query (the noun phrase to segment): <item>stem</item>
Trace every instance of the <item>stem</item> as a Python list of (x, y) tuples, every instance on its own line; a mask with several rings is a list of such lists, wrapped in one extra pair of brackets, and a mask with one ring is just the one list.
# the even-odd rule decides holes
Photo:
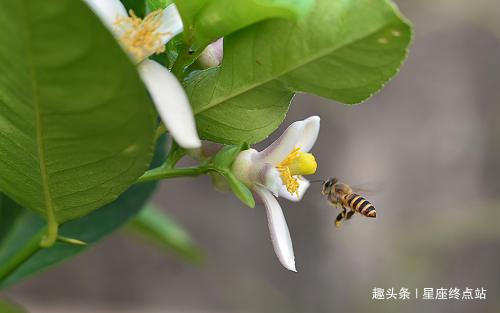
[(47, 221), (48, 225), (47, 230), (45, 234), (41, 239), (40, 243), (39, 243), (41, 247), (46, 248), (50, 247), (54, 244), (57, 239), (58, 233), (58, 228), (59, 226), (55, 219), (55, 217), (53, 211), (49, 210), (47, 213)]
[(183, 80), (186, 74), (184, 69), (194, 63), (196, 59), (197, 59), (207, 46), (208, 45), (199, 46), (195, 47), (195, 51), (190, 49), (194, 47), (190, 44), (184, 44), (180, 49), (178, 56), (173, 65), (171, 71), (178, 79), (179, 81)]
[(179, 52), (178, 56), (173, 65), (171, 71), (178, 79), (180, 81), (182, 81), (185, 75), (184, 70), (185, 64), (188, 62), (186, 62), (190, 57), (189, 52), (190, 48), (188, 45), (184, 44), (181, 48)]
[(220, 170), (212, 166), (202, 166), (198, 167), (174, 168), (164, 168), (162, 167), (153, 169), (148, 171), (144, 174), (138, 179), (137, 183), (142, 183), (156, 180), (173, 178), (180, 177), (187, 177), (198, 176), (206, 173), (210, 171), (218, 171)]
[(44, 227), (34, 236), (31, 239), (28, 243), (23, 249), (19, 251), (4, 265), (0, 267), (0, 282), (4, 280), (11, 274), (16, 270), (27, 260), (31, 257), (37, 252), (41, 249), (40, 243), (46, 232), (46, 228)]
[(186, 150), (178, 146), (178, 145), (173, 139), (172, 141), (169, 152), (165, 163), (160, 167), (167, 169), (172, 169), (186, 154)]

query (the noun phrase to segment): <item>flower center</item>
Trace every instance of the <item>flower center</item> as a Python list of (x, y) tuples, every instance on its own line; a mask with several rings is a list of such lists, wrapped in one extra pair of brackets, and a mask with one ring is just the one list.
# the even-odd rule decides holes
[(158, 54), (165, 51), (165, 45), (163, 44), (162, 37), (168, 33), (159, 32), (158, 29), (161, 25), (163, 12), (162, 10), (157, 10), (150, 13), (143, 19), (136, 16), (132, 10), (129, 11), (130, 17), (118, 17), (113, 25), (117, 28), (118, 38), (122, 45), (137, 63), (141, 61), (152, 54)]
[(304, 153), (300, 151), (300, 148), (295, 148), (287, 157), (276, 166), (277, 169), (280, 173), (283, 184), (291, 194), (298, 194), (299, 183), (298, 176), (303, 175), (307, 175), (314, 174), (316, 170), (317, 166), (314, 156), (310, 153)]

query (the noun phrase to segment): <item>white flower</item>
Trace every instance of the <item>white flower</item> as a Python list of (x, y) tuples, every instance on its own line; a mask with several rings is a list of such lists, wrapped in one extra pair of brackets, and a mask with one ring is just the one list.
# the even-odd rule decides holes
[(180, 146), (190, 149), (201, 147), (201, 142), (197, 134), (193, 113), (187, 97), (181, 85), (168, 69), (156, 62), (147, 58), (153, 54), (163, 52), (168, 41), (183, 30), (183, 25), (178, 12), (174, 4), (170, 5), (164, 9), (152, 12), (143, 19), (137, 17), (132, 13), (128, 15), (125, 8), (119, 0), (84, 0), (112, 33), (131, 58), (134, 63), (138, 65), (138, 71), (150, 94), (161, 118), (170, 133)]
[(293, 248), (287, 224), (280, 206), (275, 197), (280, 196), (293, 201), (300, 201), (310, 184), (302, 175), (314, 174), (317, 166), (314, 156), (309, 152), (317, 139), (320, 126), (320, 118), (315, 115), (304, 120), (292, 123), (280, 137), (263, 151), (259, 152), (254, 149), (249, 149), (241, 152), (235, 160), (232, 169), (236, 176), (263, 199), (266, 210), (271, 238), (276, 255), (284, 267), (292, 271), (296, 271)]

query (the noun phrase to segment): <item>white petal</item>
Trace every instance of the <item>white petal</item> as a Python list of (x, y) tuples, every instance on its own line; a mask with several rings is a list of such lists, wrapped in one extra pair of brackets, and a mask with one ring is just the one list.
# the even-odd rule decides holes
[(265, 205), (267, 214), (268, 222), (271, 238), (275, 252), (282, 265), (289, 270), (296, 272), (295, 264), (295, 260), (292, 243), (287, 224), (280, 206), (279, 204), (272, 194), (266, 189), (262, 187), (256, 187), (255, 190), (262, 199)]
[(279, 196), (291, 201), (296, 202), (301, 201), (302, 198), (305, 193), (309, 187), (310, 183), (307, 179), (303, 178), (302, 177), (299, 181), (298, 196), (296, 194), (292, 194), (288, 191), (284, 185), (281, 185), (279, 192)]
[(319, 116), (312, 116), (304, 120), (305, 125), (303, 131), (302, 135), (298, 141), (297, 147), (300, 147), (302, 152), (309, 152), (315, 143), (319, 133), (320, 127), (320, 120)]
[(259, 157), (261, 161), (275, 165), (282, 161), (296, 146), (297, 143), (302, 135), (305, 124), (303, 121), (298, 121), (291, 124), (284, 132), (281, 136), (264, 150), (260, 153)]
[(116, 22), (117, 18), (124, 17), (128, 17), (127, 11), (123, 5), (119, 0), (83, 0), (90, 8), (101, 20), (111, 31), (115, 31), (113, 25)]
[(272, 192), (275, 196), (278, 196), (280, 190), (283, 185), (280, 173), (279, 172), (274, 166), (270, 165), (264, 167), (263, 182), (266, 188)]
[(170, 133), (179, 145), (185, 148), (191, 149), (201, 147), (201, 142), (197, 134), (193, 113), (187, 97), (181, 85), (177, 80), (165, 67), (154, 61), (147, 59), (138, 64), (139, 74), (147, 87), (160, 116)]
[(165, 44), (172, 38), (183, 31), (183, 25), (182, 20), (176, 7), (175, 4), (171, 4), (164, 9), (162, 13), (161, 19), (161, 23), (157, 30), (158, 32), (163, 33), (162, 38), (163, 43)]

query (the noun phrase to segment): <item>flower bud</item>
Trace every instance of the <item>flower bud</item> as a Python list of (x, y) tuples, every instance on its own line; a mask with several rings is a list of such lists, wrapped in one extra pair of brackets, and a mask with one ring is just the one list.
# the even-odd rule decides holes
[(204, 68), (209, 68), (218, 66), (222, 63), (223, 55), (223, 38), (221, 38), (206, 47), (199, 57), (197, 62)]

